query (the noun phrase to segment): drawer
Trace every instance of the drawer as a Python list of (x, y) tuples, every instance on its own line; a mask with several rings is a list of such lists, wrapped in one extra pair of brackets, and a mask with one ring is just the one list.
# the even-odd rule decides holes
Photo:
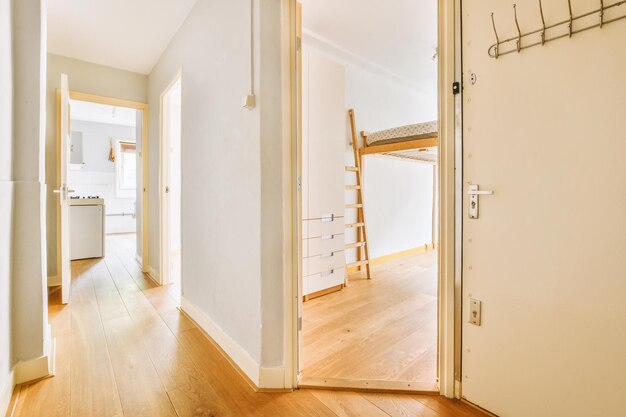
[[(331, 234), (307, 239), (307, 248), (305, 257), (327, 254), (333, 252), (344, 250), (345, 243), (344, 234), (342, 233), (340, 234)], [(304, 249), (302, 253), (305, 253)]]
[(303, 260), (303, 276), (312, 275), (344, 267), (345, 265), (345, 257), (344, 252), (342, 249), (341, 251), (331, 252), (327, 254), (310, 257)]
[(345, 280), (344, 275), (344, 267), (308, 276), (303, 278), (304, 282), (303, 289), (304, 295), (313, 293), (332, 287), (343, 284)]
[(313, 238), (344, 233), (345, 225), (343, 216), (339, 217), (328, 216), (322, 219), (310, 220), (305, 221), (306, 225), (307, 234), (303, 234), (303, 238)]

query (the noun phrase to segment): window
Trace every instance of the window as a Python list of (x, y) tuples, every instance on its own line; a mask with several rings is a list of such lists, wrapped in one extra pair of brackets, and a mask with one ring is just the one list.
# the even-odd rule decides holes
[(117, 196), (122, 198), (126, 197), (130, 198), (135, 196), (134, 190), (136, 190), (136, 142), (118, 141), (117, 146), (118, 154), (116, 159), (117, 171)]

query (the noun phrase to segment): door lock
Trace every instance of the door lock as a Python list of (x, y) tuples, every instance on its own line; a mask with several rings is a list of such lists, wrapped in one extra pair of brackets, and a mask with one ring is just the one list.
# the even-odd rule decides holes
[(477, 219), (479, 216), (479, 195), (492, 195), (495, 193), (490, 190), (479, 190), (479, 186), (476, 184), (469, 184), (468, 188), (469, 202), (469, 219)]

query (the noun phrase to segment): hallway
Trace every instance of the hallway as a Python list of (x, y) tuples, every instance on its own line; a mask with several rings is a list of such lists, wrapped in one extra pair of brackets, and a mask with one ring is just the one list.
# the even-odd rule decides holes
[(21, 417), (82, 417), (119, 416), (134, 417), (187, 416), (191, 417), (228, 416), (410, 416), (420, 417), (477, 416), (484, 415), (464, 404), (435, 396), (416, 396), (328, 391), (301, 390), (291, 393), (255, 393), (199, 329), (176, 308), (171, 287), (159, 287), (143, 275), (134, 259), (134, 235), (112, 235), (107, 238), (106, 258), (72, 262), (73, 285), (71, 303), (65, 307), (59, 303), (59, 290), (50, 295), (49, 316), (56, 342), (56, 376), (16, 389), (14, 396), (14, 417)]

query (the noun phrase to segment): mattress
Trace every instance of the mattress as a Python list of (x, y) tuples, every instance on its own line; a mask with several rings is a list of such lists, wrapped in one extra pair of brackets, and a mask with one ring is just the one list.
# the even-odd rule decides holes
[(368, 146), (395, 143), (411, 140), (437, 136), (438, 121), (430, 121), (428, 122), (418, 123), (384, 130), (376, 132), (364, 132)]
[(403, 151), (386, 152), (381, 154), (388, 157), (401, 158), (407, 160), (419, 161), (420, 162), (432, 164), (436, 164), (438, 159), (437, 154), (437, 147), (432, 147), (430, 148), (409, 150)]

